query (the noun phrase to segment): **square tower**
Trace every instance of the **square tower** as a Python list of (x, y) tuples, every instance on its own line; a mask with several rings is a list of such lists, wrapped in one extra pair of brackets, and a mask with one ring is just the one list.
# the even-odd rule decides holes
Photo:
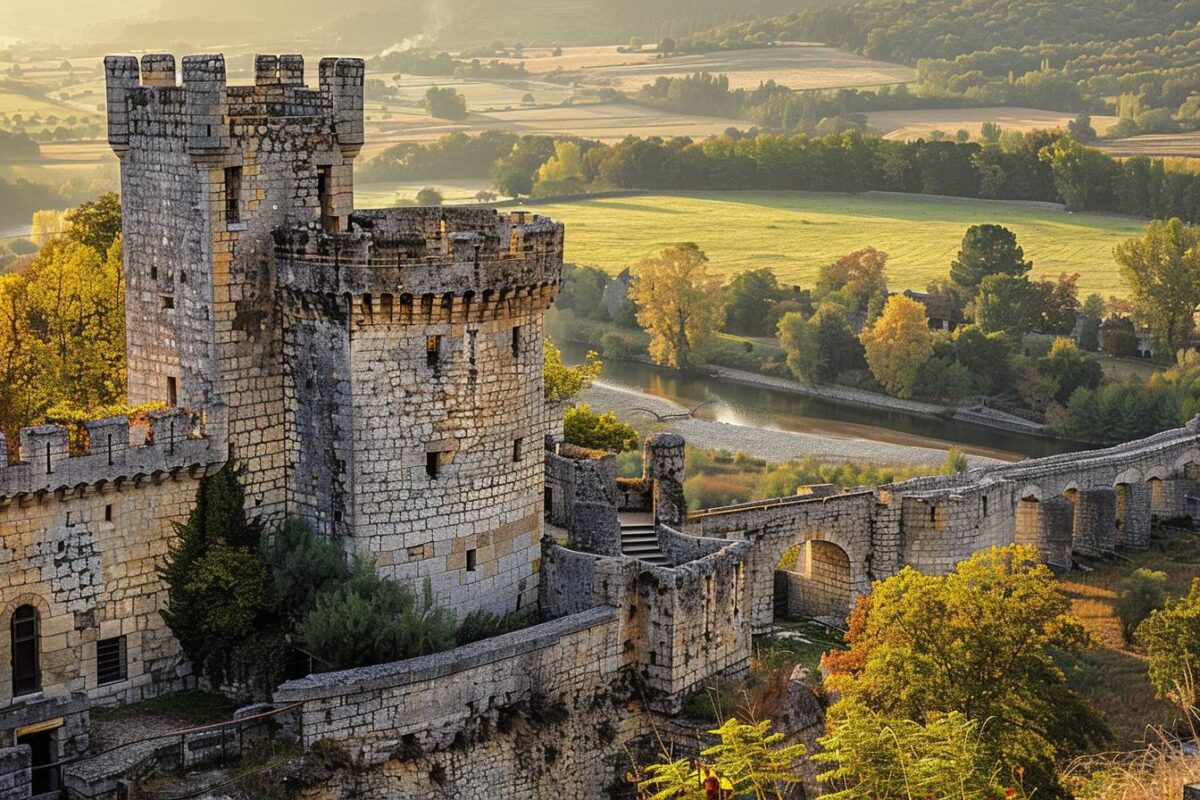
[(109, 143), (121, 161), (122, 222), (127, 293), (127, 348), (129, 399), (132, 404), (159, 401), (196, 409), (220, 402), (228, 405), (231, 457), (244, 466), (248, 503), (263, 512), (283, 510), (284, 482), (281, 328), (276, 305), (272, 231), (285, 224), (313, 224), (332, 232), (343, 229), (353, 205), (352, 167), (363, 141), (363, 63), (360, 59), (326, 58), (319, 65), (319, 89), (304, 85), (304, 61), (300, 55), (256, 56), (254, 86), (228, 86), (223, 55), (185, 56), (178, 79), (173, 55), (106, 57)]

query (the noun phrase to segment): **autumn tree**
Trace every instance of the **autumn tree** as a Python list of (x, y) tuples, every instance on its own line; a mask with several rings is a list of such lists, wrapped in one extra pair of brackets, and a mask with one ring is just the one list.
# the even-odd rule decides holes
[(1158, 696), (1169, 700), (1179, 706), (1193, 719), (1200, 722), (1200, 626), (1200, 577), (1193, 580), (1189, 593), (1168, 603), (1166, 607), (1152, 612), (1137, 628), (1136, 640), (1147, 649), (1150, 678)]
[(587, 403), (568, 408), (564, 415), (564, 439), (567, 443), (595, 450), (604, 450), (612, 452), (622, 452), (635, 449), (642, 439), (635, 428), (620, 420), (613, 411), (596, 414)]
[(563, 363), (561, 352), (548, 337), (543, 340), (544, 386), (544, 397), (549, 402), (568, 402), (573, 400), (600, 374), (602, 363), (595, 351), (588, 351), (583, 364), (575, 365), (567, 365)]
[(720, 281), (707, 272), (708, 258), (693, 242), (671, 246), (639, 263), (629, 293), (630, 300), (637, 306), (637, 322), (651, 336), (648, 351), (656, 363), (680, 369), (689, 369), (702, 357), (720, 318)]
[(921, 303), (902, 295), (897, 295), (890, 298), (878, 320), (859, 336), (864, 347), (866, 360), (871, 372), (888, 393), (907, 398), (913, 395), (921, 368), (933, 354), (934, 338), (929, 328), (925, 308)]
[(1015, 545), (979, 553), (944, 576), (931, 576), (909, 567), (879, 583), (850, 620), (847, 651), (826, 657), (830, 687), (842, 695), (828, 712), (832, 731), (852, 716), (856, 708), (869, 708), (886, 720), (909, 720), (926, 727), (945, 715), (959, 714), (984, 728), (988, 762), (1010, 771), (1019, 766), (1024, 772), (1025, 788), (1039, 797), (1064, 797), (1056, 767), (1059, 760), (1110, 738), (1105, 722), (1067, 682), (1066, 671), (1092, 641), (1034, 547)]
[(1122, 275), (1129, 287), (1138, 316), (1150, 328), (1156, 350), (1165, 355), (1172, 355), (1189, 345), (1194, 326), (1194, 316), (1200, 304), (1200, 228), (1186, 225), (1176, 218), (1166, 221), (1157, 220), (1150, 223), (1143, 238), (1126, 240), (1116, 247), (1115, 256)]
[(1023, 276), (1032, 268), (1032, 264), (1024, 258), (1024, 251), (1017, 243), (1016, 235), (1010, 229), (994, 224), (984, 224), (970, 227), (964, 236), (960, 251), (951, 265), (950, 272), (951, 280), (968, 294), (973, 294), (985, 277), (997, 274)]
[(819, 301), (834, 293), (841, 293), (848, 299), (853, 310), (866, 310), (872, 297), (887, 294), (886, 265), (889, 255), (870, 246), (840, 257), (831, 264), (822, 266), (819, 271), (814, 295)]
[(535, 181), (539, 184), (562, 184), (568, 182), (581, 182), (584, 178), (584, 172), (581, 148), (575, 141), (555, 141), (554, 146), (554, 154), (538, 168)]

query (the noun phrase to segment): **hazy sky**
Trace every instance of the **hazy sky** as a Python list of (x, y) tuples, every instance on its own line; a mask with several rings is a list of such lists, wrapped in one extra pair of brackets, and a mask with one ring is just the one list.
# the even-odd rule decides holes
[(158, 7), (161, 0), (40, 0), (33, 2), (26, 0), (0, 0), (0, 38), (10, 39), (15, 38), (54, 41), (67, 37), (75, 41), (98, 26), (108, 28), (117, 20), (145, 15)]

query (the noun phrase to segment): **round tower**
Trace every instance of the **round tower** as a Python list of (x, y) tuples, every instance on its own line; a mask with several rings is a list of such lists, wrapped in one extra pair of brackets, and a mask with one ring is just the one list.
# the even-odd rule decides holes
[(464, 613), (481, 607), (499, 612), (523, 608), (534, 602), (541, 527), (545, 418), (542, 347), (544, 315), (561, 281), (563, 226), (535, 215), (476, 208), (421, 208), (352, 213), (347, 231), (332, 234), (311, 226), (277, 230), (275, 259), (284, 318), (285, 414), (288, 506), (328, 534), (344, 536), (356, 552), (373, 557), (381, 574), (411, 583), (429, 579), (438, 602)]

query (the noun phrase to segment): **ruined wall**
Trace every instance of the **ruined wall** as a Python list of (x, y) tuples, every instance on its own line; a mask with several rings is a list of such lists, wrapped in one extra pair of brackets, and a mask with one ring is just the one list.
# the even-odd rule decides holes
[(628, 705), (634, 695), (625, 670), (615, 608), (602, 607), (439, 654), (379, 666), (313, 676), (282, 685), (274, 697), (277, 702), (302, 702), (301, 729), (305, 746), (322, 739), (342, 744), (358, 762), (375, 768), (358, 776), (344, 776), (333, 796), (479, 799), (557, 797), (572, 800), (605, 797), (605, 788), (629, 767), (625, 743), (644, 728), (638, 711)]
[(112, 56), (105, 59), (110, 143), (121, 161), (124, 245), (127, 291), (129, 394), (132, 403), (171, 400), (190, 408), (222, 402), (229, 406), (229, 433), (233, 454), (244, 466), (248, 507), (266, 513), (283, 509), (285, 470), (281, 418), (283, 411), (281, 328), (275, 306), (272, 231), (287, 220), (342, 225), (352, 206), (352, 161), (362, 143), (362, 61), (353, 59), (324, 59), (320, 66), (320, 90), (305, 88), (301, 56), (258, 56), (254, 86), (227, 86), (224, 59), (218, 55), (185, 56), (177, 83), (175, 57), (157, 53), (142, 57)]
[(568, 546), (576, 550), (603, 555), (621, 555), (621, 532), (618, 511), (619, 504), (616, 474), (616, 459), (614, 454), (559, 444), (556, 452), (546, 451), (546, 488), (551, 498), (551, 523), (567, 528), (569, 535)]

